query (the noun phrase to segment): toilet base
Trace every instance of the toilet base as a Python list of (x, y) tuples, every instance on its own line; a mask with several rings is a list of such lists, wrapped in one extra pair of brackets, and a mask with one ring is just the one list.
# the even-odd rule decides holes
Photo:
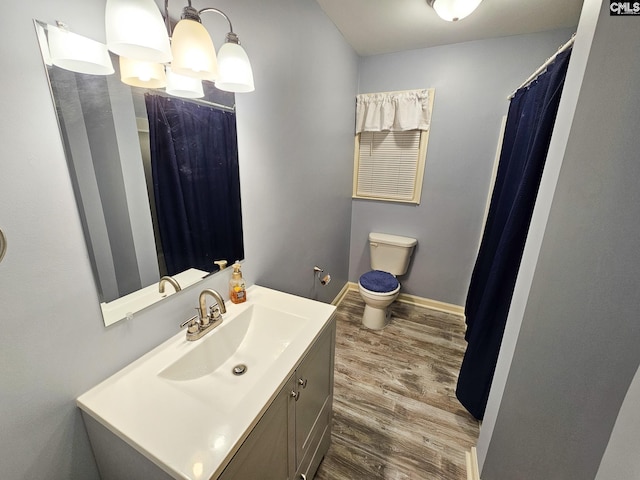
[(364, 313), (362, 318), (362, 322), (363, 326), (373, 330), (379, 330), (383, 328), (387, 325), (389, 321), (391, 316), (391, 311), (387, 308), (382, 309), (380, 308), (376, 308), (369, 305), (365, 305)]

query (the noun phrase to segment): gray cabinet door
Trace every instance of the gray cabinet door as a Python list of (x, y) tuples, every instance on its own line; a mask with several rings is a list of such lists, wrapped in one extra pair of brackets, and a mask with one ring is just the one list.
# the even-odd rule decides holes
[[(321, 414), (326, 408), (332, 397), (333, 379), (333, 363), (334, 321), (325, 330), (300, 365), (296, 372), (296, 385), (298, 396), (295, 407), (296, 453), (296, 467), (298, 468), (315, 435), (315, 431), (320, 428), (324, 429), (324, 425), (328, 422)], [(321, 421), (323, 425), (319, 425)]]
[(288, 441), (290, 433), (289, 405), (292, 391), (294, 387), (294, 381), (292, 377), (286, 384), (247, 438), (223, 472), (217, 479), (222, 480), (288, 480)]

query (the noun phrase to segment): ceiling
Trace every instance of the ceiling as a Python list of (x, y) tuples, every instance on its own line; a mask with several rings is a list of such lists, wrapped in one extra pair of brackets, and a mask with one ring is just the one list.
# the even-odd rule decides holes
[(578, 22), (583, 0), (484, 0), (473, 14), (457, 22), (449, 22), (441, 20), (425, 0), (316, 0), (359, 55), (366, 56), (504, 36), (538, 32), (576, 26)]

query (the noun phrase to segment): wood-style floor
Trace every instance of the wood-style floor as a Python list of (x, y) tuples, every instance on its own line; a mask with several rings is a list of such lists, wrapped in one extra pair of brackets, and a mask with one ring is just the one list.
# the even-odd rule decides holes
[(467, 479), (465, 455), (476, 443), (479, 424), (459, 403), (454, 395), (457, 376), (466, 345), (464, 338), (464, 323), (461, 317), (398, 302), (392, 304), (392, 321), (381, 331), (368, 330), (360, 324), (364, 305), (357, 291), (350, 291), (338, 306), (332, 443), (315, 476), (315, 480), (375, 479), (406, 480), (463, 480)]

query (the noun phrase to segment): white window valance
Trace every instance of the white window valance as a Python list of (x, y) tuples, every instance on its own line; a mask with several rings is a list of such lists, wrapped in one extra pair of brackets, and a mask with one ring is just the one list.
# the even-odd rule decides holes
[(366, 131), (373, 132), (388, 131), (429, 130), (430, 124), (432, 99), (429, 98), (434, 93), (429, 89), (379, 93), (359, 94), (356, 99), (356, 134)]

